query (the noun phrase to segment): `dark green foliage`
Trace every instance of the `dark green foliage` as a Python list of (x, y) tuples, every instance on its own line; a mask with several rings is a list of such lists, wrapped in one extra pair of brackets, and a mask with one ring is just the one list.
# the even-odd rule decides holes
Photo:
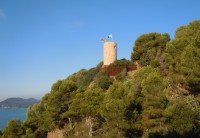
[(51, 88), (52, 91), (58, 91), (60, 86), (62, 83), (61, 79), (60, 81), (59, 79), (56, 83), (55, 82)]
[(122, 72), (116, 75), (116, 80), (123, 81), (126, 79), (127, 73), (127, 69), (125, 68)]
[(103, 104), (102, 105), (102, 111), (101, 115), (105, 118), (105, 120), (111, 123), (116, 127), (122, 128), (126, 126), (126, 122), (124, 114), (127, 104), (125, 100), (125, 98), (127, 95), (125, 88), (125, 87), (122, 83), (118, 82), (116, 82), (111, 86), (105, 95), (105, 99)]
[[(142, 66), (151, 65), (149, 64), (154, 64), (157, 66), (160, 64), (158, 63), (163, 61), (162, 53), (165, 49), (167, 42), (169, 42), (170, 38), (169, 34), (165, 33), (164, 34), (154, 33), (148, 33), (150, 34), (145, 34), (140, 36), (135, 42), (135, 44), (133, 48), (133, 51), (131, 55), (131, 59), (133, 62), (137, 62), (136, 61)], [(151, 63), (153, 61), (155, 62), (153, 63)], [(155, 59), (156, 61), (154, 61)], [(156, 65), (155, 63), (156, 62)]]
[(165, 81), (162, 77), (158, 68), (153, 68), (150, 66), (146, 66), (148, 67), (144, 67), (133, 75), (133, 83), (132, 87), (134, 95), (135, 101), (134, 103), (138, 103), (137, 105), (142, 108), (138, 108), (139, 114), (141, 118), (141, 123), (140, 127), (142, 127), (144, 131), (144, 135), (147, 137), (151, 134), (157, 133), (162, 134), (166, 133), (167, 128), (165, 124), (166, 119), (163, 113), (168, 103), (168, 101), (165, 95), (167, 94), (164, 91), (166, 86), (166, 82)]
[(192, 130), (196, 130), (198, 126), (197, 125), (196, 120), (197, 122), (197, 118), (196, 118), (198, 113), (193, 110), (188, 106), (186, 102), (178, 100), (173, 107), (171, 111), (171, 115), (168, 119), (169, 127), (171, 131), (175, 132), (180, 135), (186, 135), (190, 134), (191, 135), (195, 135), (194, 131)]
[(158, 60), (156, 59), (154, 60), (152, 60), (150, 64), (152, 67), (156, 68), (160, 66), (160, 64)]
[(113, 63), (109, 65), (111, 66), (132, 66), (135, 64), (129, 60), (123, 59), (119, 60), (117, 60)]
[(200, 90), (200, 49), (199, 45), (200, 35), (200, 21), (194, 21), (189, 24), (190, 25), (184, 26), (182, 26), (178, 28), (175, 35), (175, 39), (174, 39), (168, 44), (164, 53), (164, 56), (166, 64), (171, 74), (175, 75), (175, 81), (186, 87), (193, 93), (198, 93)]
[(146, 66), (148, 67), (144, 67), (140, 70), (134, 74), (133, 79), (134, 77), (132, 87), (133, 87), (132, 89), (134, 90), (134, 94), (137, 95), (141, 95), (142, 87), (142, 83), (143, 79), (147, 77), (151, 72), (156, 72), (160, 70), (156, 68), (152, 68), (151, 66)]
[(112, 83), (112, 79), (108, 76), (106, 71), (104, 70), (102, 70), (98, 72), (94, 77), (92, 82), (91, 82), (89, 87), (92, 88), (99, 88), (99, 87), (105, 90), (109, 88), (109, 87)]
[(22, 130), (21, 122), (18, 120), (10, 120), (6, 126), (2, 136), (2, 138), (20, 138), (20, 137), (23, 133), (23, 128)]
[(46, 112), (46, 116), (50, 119), (49, 124), (50, 127), (51, 125), (51, 128), (55, 128), (53, 127), (61, 125), (62, 121), (60, 117), (60, 114), (67, 111), (71, 102), (71, 93), (77, 89), (76, 84), (72, 81), (68, 79), (67, 79), (63, 81), (62, 82), (57, 91), (52, 91), (48, 98), (47, 103)]
[(99, 87), (105, 90), (109, 88), (109, 87), (112, 83), (111, 77), (110, 79), (108, 76), (102, 76), (99, 78), (98, 79), (96, 83), (96, 87)]
[(143, 108), (142, 115), (143, 115), (143, 119), (142, 123), (148, 131), (147, 133), (156, 133), (158, 132), (162, 134), (162, 133), (166, 133), (167, 127), (165, 126), (165, 122), (166, 118), (164, 117), (163, 112), (166, 107), (168, 103), (168, 101), (165, 95), (167, 94), (165, 93), (164, 92), (165, 84), (163, 79), (161, 78), (160, 74), (156, 72), (151, 72), (142, 82), (142, 93), (144, 96), (144, 100), (142, 104)]
[(91, 90), (87, 90), (83, 93), (77, 93), (73, 100), (68, 111), (61, 116), (65, 117), (64, 116), (68, 117), (72, 117), (76, 115), (87, 116), (94, 116), (94, 117), (99, 115), (100, 113), (100, 107), (103, 101), (104, 95), (103, 90), (99, 88), (96, 88)]
[(93, 81), (95, 76), (99, 71), (97, 68), (93, 68), (89, 70), (88, 70), (84, 76), (84, 78), (82, 80), (82, 85), (87, 86)]
[(189, 46), (185, 47), (185, 51), (182, 53), (181, 58), (180, 67), (181, 65), (180, 69), (180, 73), (184, 74), (189, 85), (192, 84), (190, 85), (195, 85), (199, 83), (200, 81), (200, 48), (198, 48), (192, 45), (187, 45)]
[(1, 138), (1, 137), (3, 134), (2, 130), (0, 130), (0, 138)]
[(42, 99), (40, 103), (36, 104), (28, 109), (27, 113), (27, 117), (25, 121), (23, 123), (23, 127), (27, 129), (25, 131), (25, 135), (24, 137), (30, 138), (34, 137), (33, 138), (37, 136), (38, 137), (46, 137), (47, 131), (52, 129), (52, 125), (51, 127), (50, 122), (52, 122), (52, 120), (46, 112), (47, 105), (47, 101), (49, 96), (49, 94), (46, 94)]

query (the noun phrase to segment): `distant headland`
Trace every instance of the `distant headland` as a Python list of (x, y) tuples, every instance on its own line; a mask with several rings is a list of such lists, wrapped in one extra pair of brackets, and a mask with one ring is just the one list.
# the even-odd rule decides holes
[(27, 99), (21, 98), (9, 98), (5, 100), (0, 102), (0, 108), (27, 108), (32, 105), (39, 102), (40, 100), (32, 98)]

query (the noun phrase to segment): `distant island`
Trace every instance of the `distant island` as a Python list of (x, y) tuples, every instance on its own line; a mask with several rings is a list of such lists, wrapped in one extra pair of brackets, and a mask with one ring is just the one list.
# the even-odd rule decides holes
[(32, 105), (39, 102), (40, 100), (32, 98), (27, 99), (19, 98), (9, 98), (1, 102), (0, 103), (0, 108), (27, 108)]

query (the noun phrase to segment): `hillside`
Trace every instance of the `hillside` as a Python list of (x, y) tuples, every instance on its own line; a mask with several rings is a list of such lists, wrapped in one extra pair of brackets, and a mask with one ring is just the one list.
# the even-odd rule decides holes
[(85, 138), (91, 137), (96, 138), (111, 138), (115, 137), (120, 138), (173, 138), (200, 137), (200, 20), (197, 21), (193, 21), (187, 25), (179, 27), (176, 31), (174, 39), (170, 38), (169, 34), (165, 33), (162, 34), (154, 32), (142, 35), (137, 38), (131, 52), (131, 60), (119, 60), (110, 65), (112, 68), (121, 66), (138, 65), (137, 70), (129, 71), (125, 69), (111, 77), (107, 71), (102, 68), (102, 62), (95, 67), (88, 70), (82, 69), (63, 80), (58, 80), (52, 85), (51, 90), (48, 94), (44, 95), (41, 101), (28, 109), (26, 121), (22, 122), (18, 120), (11, 120), (7, 125), (4, 131), (0, 133), (2, 138), (12, 137), (13, 136), (21, 138), (51, 138), (51, 137), (74, 138), (80, 137)]
[(4, 101), (0, 102), (0, 108), (27, 108), (32, 105), (36, 103), (39, 103), (39, 100), (32, 98), (27, 99), (19, 98), (9, 98), (5, 100)]

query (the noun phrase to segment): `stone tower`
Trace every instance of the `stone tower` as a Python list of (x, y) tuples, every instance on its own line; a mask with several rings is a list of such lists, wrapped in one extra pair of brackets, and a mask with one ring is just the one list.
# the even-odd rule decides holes
[(117, 60), (117, 44), (114, 42), (105, 42), (104, 45), (104, 66), (108, 66), (109, 65), (115, 61)]

